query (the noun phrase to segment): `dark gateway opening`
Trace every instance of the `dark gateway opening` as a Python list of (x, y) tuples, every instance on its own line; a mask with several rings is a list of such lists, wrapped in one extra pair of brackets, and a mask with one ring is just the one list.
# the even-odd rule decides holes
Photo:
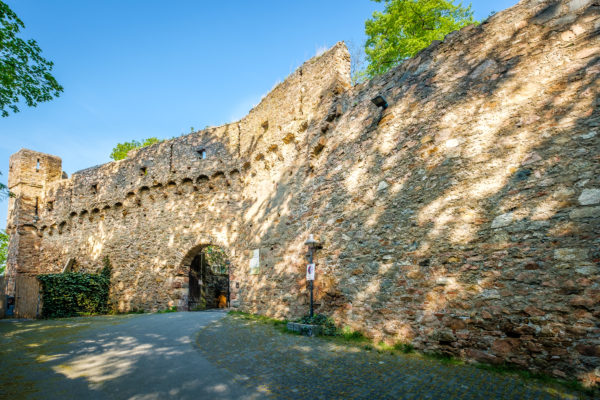
[(229, 262), (225, 253), (220, 247), (208, 245), (202, 248), (192, 261), (189, 274), (189, 287), (188, 310), (193, 311), (218, 308), (229, 308)]

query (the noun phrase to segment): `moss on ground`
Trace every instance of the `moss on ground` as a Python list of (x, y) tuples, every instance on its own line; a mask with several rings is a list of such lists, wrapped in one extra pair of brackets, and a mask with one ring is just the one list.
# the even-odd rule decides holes
[[(412, 344), (403, 342), (398, 342), (392, 345), (387, 344), (381, 341), (377, 343), (363, 334), (348, 327), (343, 327), (336, 336), (320, 336), (321, 339), (356, 347), (366, 351), (372, 351), (425, 359), (444, 364), (457, 366), (468, 365), (498, 374), (517, 377), (526, 382), (534, 382), (543, 384), (550, 387), (565, 388), (593, 398), (598, 398), (600, 394), (600, 388), (590, 388), (583, 385), (580, 381), (559, 379), (545, 374), (536, 373), (511, 365), (496, 365), (468, 362), (445, 353), (433, 352), (420, 352), (415, 350)], [(286, 327), (287, 321), (261, 315), (237, 311), (229, 311), (229, 315), (238, 318), (270, 325), (282, 333), (299, 335), (299, 333), (288, 331)]]

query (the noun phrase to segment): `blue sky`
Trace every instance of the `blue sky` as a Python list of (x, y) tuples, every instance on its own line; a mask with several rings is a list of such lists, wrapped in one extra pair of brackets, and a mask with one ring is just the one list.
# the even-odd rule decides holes
[[(27, 26), (21, 37), (35, 39), (43, 50), (43, 55), (55, 63), (54, 75), (64, 87), (64, 93), (57, 99), (34, 108), (21, 107), (21, 112), (0, 120), (0, 180), (6, 184), (9, 156), (23, 147), (60, 156), (63, 161), (63, 168), (69, 175), (78, 170), (110, 161), (109, 154), (116, 143), (149, 137), (169, 138), (196, 129), (223, 124), (241, 118), (275, 85), (320, 50), (329, 47), (342, 40), (358, 45), (364, 41), (364, 22), (374, 11), (383, 9), (382, 4), (367, 0), (306, 0), (300, 1), (260, 0), (199, 1), (117, 0), (4, 0)], [(492, 10), (499, 11), (516, 4), (517, 0), (472, 1), (476, 19), (485, 19)], [(0, 201), (0, 228), (5, 228), (7, 201)]]

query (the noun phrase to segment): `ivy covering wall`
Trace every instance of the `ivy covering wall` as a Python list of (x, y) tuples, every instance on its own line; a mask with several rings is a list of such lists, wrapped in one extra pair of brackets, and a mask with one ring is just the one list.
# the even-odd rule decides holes
[(54, 318), (107, 313), (110, 309), (108, 304), (111, 272), (111, 266), (109, 260), (105, 259), (104, 266), (100, 272), (96, 274), (73, 272), (58, 274), (39, 275), (38, 279), (41, 283), (41, 289), (43, 305), (42, 312), (42, 318)]

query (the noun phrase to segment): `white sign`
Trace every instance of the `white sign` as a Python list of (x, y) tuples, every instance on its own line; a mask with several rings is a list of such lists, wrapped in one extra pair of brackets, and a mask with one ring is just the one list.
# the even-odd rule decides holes
[(252, 257), (250, 260), (250, 266), (249, 264), (250, 269), (250, 273), (251, 275), (255, 275), (259, 273), (260, 258), (259, 249), (255, 249), (254, 248)]
[(315, 277), (315, 264), (313, 263), (307, 265), (306, 276), (307, 281), (314, 281)]

